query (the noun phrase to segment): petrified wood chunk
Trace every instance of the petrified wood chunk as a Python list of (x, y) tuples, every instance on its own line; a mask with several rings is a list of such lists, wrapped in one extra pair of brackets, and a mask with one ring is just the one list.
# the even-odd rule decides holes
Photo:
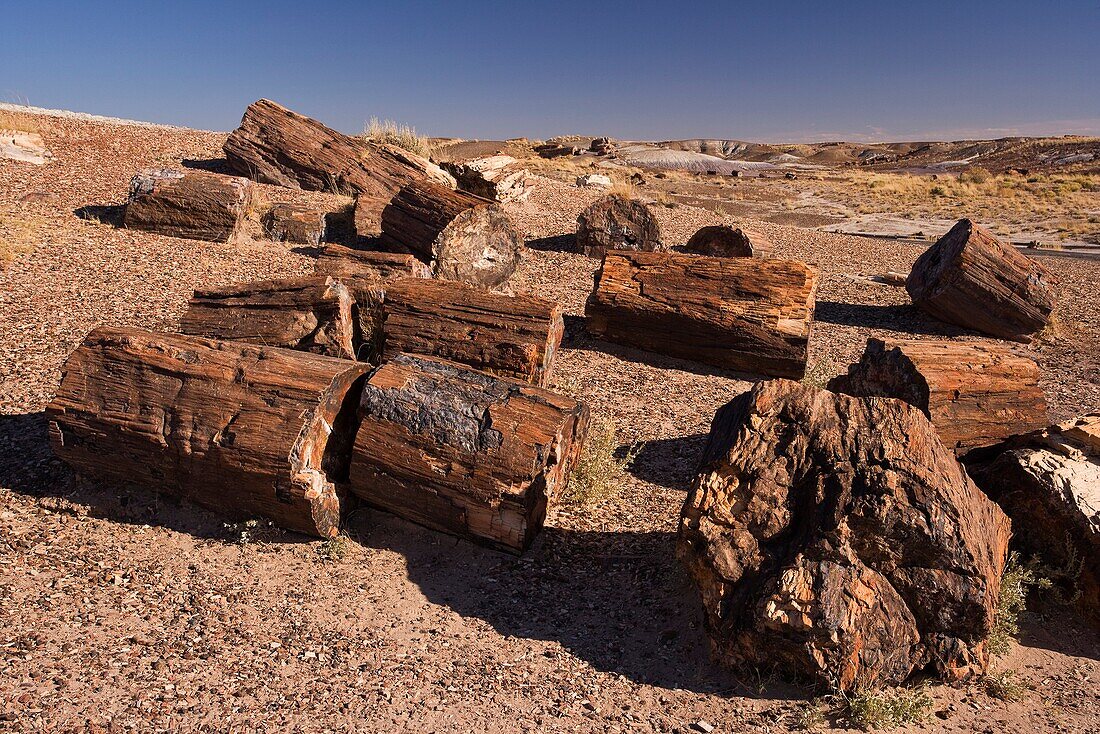
[(123, 216), (123, 226), (174, 237), (225, 242), (237, 233), (246, 216), (252, 197), (250, 182), (246, 179), (201, 172), (184, 173), (168, 169), (149, 169), (136, 174), (131, 181), (128, 199)]
[(312, 207), (292, 204), (276, 204), (264, 214), (261, 220), (266, 236), (275, 241), (318, 245), (325, 235), (325, 212)]
[(929, 669), (948, 681), (983, 672), (988, 662), (987, 637), (991, 632), (1010, 531), (1009, 519), (974, 485), (939, 439), (932, 424), (916, 409), (900, 401), (843, 396), (784, 380), (764, 381), (717, 411), (700, 468), (682, 513), (677, 550), (702, 594), (708, 631), (720, 661), (735, 667), (766, 667), (843, 692), (903, 682), (914, 672)]
[(1011, 438), (1002, 444), (973, 452), (966, 457), (967, 468), (976, 483), (1013, 519), (1013, 541), (1027, 557), (1036, 555), (1043, 561), (1044, 572), (1093, 624), (1100, 625), (1100, 413), (1094, 413), (1023, 436)]
[(56, 454), (80, 472), (103, 479), (184, 497), (227, 516), (242, 519), (263, 515), (286, 529), (324, 537), (334, 536), (339, 530), (340, 501), (334, 482), (346, 481), (349, 446), (355, 431), (358, 390), (367, 365), (289, 350), (126, 328), (101, 328), (93, 331), (65, 362), (57, 395), (47, 409), (51, 442)]
[(639, 201), (612, 194), (593, 203), (577, 217), (576, 245), (588, 257), (602, 258), (608, 250), (619, 249), (626, 250), (661, 251), (668, 248), (661, 242), (661, 235), (658, 221), (647, 205)]
[(411, 253), (430, 264), (433, 276), (488, 287), (501, 284), (515, 271), (523, 244), (523, 238), (509, 217), (499, 205), (465, 192), (451, 190), (427, 181), (408, 184), (389, 202), (382, 214), (382, 243), (389, 249)]
[(518, 165), (517, 159), (506, 155), (495, 155), (464, 161), (444, 162), (440, 164), (442, 168), (455, 177), (458, 189), (492, 201), (501, 202), (519, 201), (527, 197), (534, 183), (533, 177), (524, 169)]
[(556, 353), (564, 331), (562, 310), (556, 303), (527, 295), (504, 296), (454, 282), (435, 280), (406, 280), (393, 283), (385, 287), (383, 359), (405, 352), (435, 356), (469, 365), (480, 370), (542, 386), (548, 381)]
[(574, 155), (578, 155), (581, 150), (577, 147), (568, 145), (553, 143), (538, 145), (533, 147), (533, 151), (537, 153), (540, 157), (549, 159), (554, 158)]
[(961, 454), (976, 446), (990, 445), (1008, 436), (1033, 430), (1048, 425), (1046, 398), (1038, 383), (1040, 370), (1034, 361), (1010, 348), (999, 344), (930, 340), (883, 340), (871, 338), (859, 363), (849, 366), (847, 374), (835, 378), (827, 385), (830, 390), (860, 397), (878, 396), (902, 399), (918, 408), (931, 419), (945, 445)]
[(312, 119), (293, 112), (269, 100), (261, 99), (248, 107), (239, 126), (228, 138), (223, 148), (230, 165), (239, 173), (260, 182), (296, 188), (357, 195), (361, 217), (356, 219), (362, 236), (372, 236), (378, 233), (379, 216), (386, 203), (402, 186), (412, 181), (428, 178), (453, 187), (454, 179), (426, 159), (393, 146), (375, 144), (337, 132)]
[(768, 257), (773, 249), (771, 243), (761, 236), (753, 235), (751, 239), (743, 230), (724, 225), (702, 227), (690, 238), (684, 248), (685, 252), (702, 255), (721, 257)]
[(915, 305), (940, 320), (1002, 338), (1028, 343), (1035, 333), (1046, 326), (1056, 303), (1050, 275), (1043, 266), (1011, 247), (1003, 244), (988, 232), (963, 218), (945, 235), (917, 259), (907, 279), (906, 287)]
[(557, 500), (583, 444), (589, 417), (588, 408), (575, 400), (516, 381), (500, 378), (444, 360), (401, 354), (387, 362), (373, 373), (364, 389), (360, 413), (362, 421), (356, 436), (351, 464), (351, 492), (368, 503), (425, 526), (518, 554), (526, 549), (542, 525), (548, 505)]
[(585, 309), (587, 328), (594, 336), (625, 345), (726, 368), (782, 377), (800, 377), (804, 374), (818, 279), (817, 272), (801, 262), (773, 259), (718, 258), (675, 253), (609, 251), (606, 256)]
[(327, 245), (318, 256), (315, 266), (315, 273), (319, 275), (330, 275), (340, 277), (348, 276), (381, 281), (408, 278), (431, 278), (431, 272), (428, 266), (411, 254), (379, 252), (354, 249), (338, 245)]
[(333, 357), (351, 359), (355, 356), (353, 309), (356, 304), (351, 293), (340, 281), (328, 276), (307, 277), (254, 282), (196, 291), (180, 321), (180, 332), (190, 335), (247, 342), (306, 351)]

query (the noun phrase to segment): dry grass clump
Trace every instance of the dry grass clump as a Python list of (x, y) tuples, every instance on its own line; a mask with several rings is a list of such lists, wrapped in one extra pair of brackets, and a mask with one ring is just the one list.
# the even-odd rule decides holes
[(432, 152), (428, 137), (417, 134), (414, 127), (388, 120), (381, 120), (376, 117), (372, 117), (364, 128), (362, 137), (372, 142), (393, 145), (425, 158), (430, 158)]
[(34, 115), (4, 110), (0, 110), (0, 129), (11, 130), (18, 132), (31, 133), (36, 133), (41, 132), (41, 127)]
[(326, 540), (317, 547), (318, 554), (323, 561), (334, 563), (341, 562), (346, 557), (348, 550), (348, 539), (342, 534)]
[(40, 243), (45, 226), (45, 220), (41, 217), (29, 213), (11, 214), (0, 214), (0, 268), (5, 267), (17, 254), (33, 250), (36, 245)]
[(1005, 701), (1012, 701), (1019, 700), (1023, 696), (1026, 686), (1018, 677), (1015, 670), (1006, 670), (999, 673), (984, 675), (982, 680), (986, 693), (994, 698)]
[(867, 692), (859, 693), (847, 698), (847, 717), (850, 723), (856, 727), (864, 730), (889, 728), (911, 724), (919, 724), (925, 721), (931, 713), (934, 702), (926, 686), (920, 686), (915, 688), (899, 688), (892, 691)]
[(628, 200), (632, 200), (637, 198), (637, 191), (635, 185), (630, 181), (617, 179), (613, 181), (612, 186), (606, 191), (610, 195), (615, 195)]
[(595, 420), (590, 428), (583, 450), (568, 482), (563, 499), (568, 502), (582, 505), (604, 501), (615, 495), (621, 487), (625, 477), (625, 471), (637, 453), (638, 445), (630, 445), (625, 452), (619, 452), (619, 439), (615, 424), (607, 420)]

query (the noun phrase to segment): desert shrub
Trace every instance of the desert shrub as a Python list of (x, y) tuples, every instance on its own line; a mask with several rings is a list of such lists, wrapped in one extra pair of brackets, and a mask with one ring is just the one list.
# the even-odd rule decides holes
[(934, 702), (926, 686), (920, 686), (915, 688), (899, 688), (892, 691), (866, 692), (858, 693), (847, 698), (847, 717), (850, 723), (856, 727), (864, 730), (890, 728), (910, 724), (919, 724), (925, 721), (931, 713)]
[(610, 195), (616, 195), (626, 199), (636, 199), (636, 190), (634, 184), (627, 180), (615, 180), (607, 192)]
[(987, 694), (994, 698), (1005, 701), (1013, 701), (1018, 700), (1022, 697), (1026, 687), (1019, 679), (1013, 669), (998, 673), (985, 675), (981, 680)]
[(335, 563), (342, 561), (346, 556), (348, 549), (348, 539), (343, 535), (338, 535), (326, 540), (318, 546), (318, 554), (323, 561)]
[(798, 731), (816, 731), (824, 728), (827, 723), (821, 700), (815, 699), (805, 702), (796, 708), (790, 720), (792, 729)]
[(607, 420), (595, 420), (589, 430), (585, 445), (567, 485), (564, 495), (565, 501), (581, 505), (602, 501), (610, 497), (618, 491), (625, 477), (625, 471), (637, 453), (637, 445), (630, 446), (618, 457), (619, 440), (615, 424)]
[(31, 133), (41, 132), (40, 126), (33, 115), (8, 111), (4, 110), (0, 110), (0, 129), (11, 130), (18, 132)]
[(934, 197), (939, 196), (947, 196), (947, 191), (944, 186), (937, 185), (930, 188), (929, 194)]
[(1012, 552), (1009, 556), (1001, 579), (1000, 592), (992, 630), (988, 640), (988, 648), (991, 654), (1002, 655), (1011, 650), (1011, 642), (1019, 632), (1018, 617), (1026, 607), (1027, 596), (1032, 587), (1049, 588), (1052, 582), (1039, 576), (1031, 565), (1022, 563), (1017, 552)]
[(811, 361), (808, 365), (805, 373), (801, 380), (802, 384), (812, 387), (820, 388), (824, 389), (829, 381), (838, 374), (838, 368), (837, 363), (832, 359), (827, 357), (824, 357)]
[(418, 135), (414, 127), (388, 120), (380, 120), (376, 117), (372, 117), (364, 129), (362, 136), (372, 142), (393, 145), (426, 158), (431, 156), (431, 148), (427, 137)]
[(959, 175), (959, 181), (966, 183), (983, 184), (989, 181), (993, 176), (987, 169), (980, 167), (973, 167)]

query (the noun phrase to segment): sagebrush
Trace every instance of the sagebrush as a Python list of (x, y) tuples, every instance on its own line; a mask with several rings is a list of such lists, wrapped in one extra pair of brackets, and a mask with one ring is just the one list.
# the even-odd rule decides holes
[(633, 444), (620, 451), (620, 441), (614, 423), (606, 420), (597, 420), (591, 425), (583, 450), (566, 488), (564, 500), (579, 504), (585, 504), (604, 500), (614, 495), (622, 485), (626, 469), (633, 460), (637, 451), (637, 446)]

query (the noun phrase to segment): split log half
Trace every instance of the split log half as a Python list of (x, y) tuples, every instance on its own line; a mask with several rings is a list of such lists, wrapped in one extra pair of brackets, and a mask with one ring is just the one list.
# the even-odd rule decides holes
[(352, 359), (356, 352), (354, 341), (354, 300), (347, 287), (337, 280), (326, 275), (301, 278), (262, 281), (197, 291), (180, 321), (180, 331), (185, 334), (300, 350), (333, 357)]
[(322, 537), (333, 537), (339, 530), (341, 502), (335, 483), (347, 480), (349, 449), (356, 427), (356, 406), (367, 365), (295, 351), (126, 328), (103, 328), (93, 331), (65, 362), (57, 395), (46, 409), (53, 451), (77, 471), (107, 481), (137, 486), (185, 498), (236, 520), (262, 516), (287, 529)]
[(134, 176), (130, 183), (129, 196), (123, 216), (123, 227), (175, 237), (210, 241), (227, 242), (238, 232), (246, 216), (251, 203), (252, 191), (250, 182), (246, 179), (201, 172), (184, 173), (167, 169), (149, 169)]
[(688, 241), (682, 250), (692, 254), (720, 257), (769, 257), (773, 249), (771, 243), (761, 236), (754, 234), (751, 238), (743, 230), (724, 225), (702, 227)]
[(381, 281), (408, 278), (431, 278), (430, 268), (411, 254), (405, 254), (359, 250), (337, 245), (327, 245), (318, 256), (315, 267), (315, 274), (342, 277), (347, 276)]
[(1012, 435), (1036, 430), (1049, 424), (1044, 394), (1038, 383), (1041, 371), (1034, 361), (1003, 345), (924, 340), (883, 340), (871, 338), (859, 362), (849, 367), (848, 373), (830, 380), (828, 390), (856, 396), (899, 398), (918, 408), (931, 419), (945, 445), (961, 454), (975, 447), (986, 446)]
[(351, 461), (351, 492), (365, 502), (425, 526), (518, 554), (528, 547), (542, 525), (548, 506), (558, 499), (582, 446), (590, 415), (583, 403), (530, 385), (489, 375), (444, 360), (401, 354), (374, 371), (365, 387), (360, 410), (361, 421)]
[(613, 194), (593, 203), (579, 215), (577, 220), (576, 247), (588, 257), (601, 258), (610, 250), (662, 251), (668, 249), (661, 241), (660, 227), (656, 217), (646, 204), (640, 201)]
[(730, 369), (767, 375), (798, 378), (804, 375), (819, 273), (801, 262), (775, 259), (719, 258), (673, 253), (609, 251), (596, 278), (596, 288), (585, 303), (586, 326), (594, 337), (650, 351)]

